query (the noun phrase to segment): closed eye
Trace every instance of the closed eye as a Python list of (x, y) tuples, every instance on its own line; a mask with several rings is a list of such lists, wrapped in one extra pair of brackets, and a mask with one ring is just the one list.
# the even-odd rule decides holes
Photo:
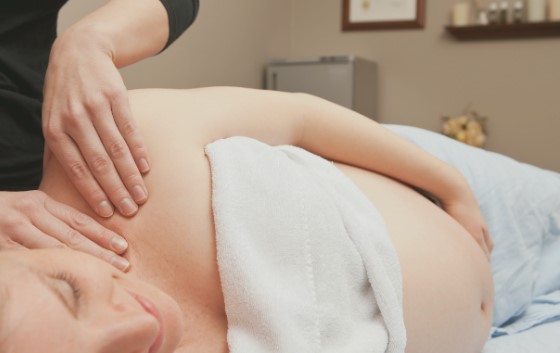
[(81, 292), (77, 282), (74, 278), (67, 274), (63, 273), (57, 273), (53, 276), (51, 275), (47, 276), (41, 272), (37, 271), (33, 271), (38, 277), (41, 283), (43, 283), (61, 302), (68, 310), (73, 317), (77, 319), (81, 296)]
[(81, 290), (78, 282), (74, 277), (67, 273), (59, 272), (53, 277), (57, 280), (64, 282), (66, 286), (70, 288), (72, 296), (72, 306), (69, 302), (67, 306), (71, 306), (76, 317), (78, 312), (78, 311), (81, 300)]

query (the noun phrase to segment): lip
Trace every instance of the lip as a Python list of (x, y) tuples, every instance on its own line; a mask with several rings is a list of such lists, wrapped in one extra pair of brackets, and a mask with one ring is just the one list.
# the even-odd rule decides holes
[(165, 333), (164, 328), (163, 320), (161, 314), (155, 305), (150, 301), (146, 298), (142, 296), (135, 293), (130, 292), (131, 295), (136, 299), (146, 312), (150, 314), (155, 317), (159, 324), (159, 331), (157, 336), (155, 340), (150, 348), (148, 353), (157, 353), (161, 347), (163, 342), (164, 334)]

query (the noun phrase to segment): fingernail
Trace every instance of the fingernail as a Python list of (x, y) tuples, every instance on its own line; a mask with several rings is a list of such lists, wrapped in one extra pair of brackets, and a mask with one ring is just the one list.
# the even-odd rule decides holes
[(139, 185), (135, 185), (132, 189), (132, 193), (134, 198), (136, 202), (140, 202), (144, 201), (147, 197), (146, 193), (143, 187)]
[(128, 216), (134, 214), (137, 210), (138, 209), (137, 204), (133, 202), (130, 198), (125, 198), (121, 201), (120, 206), (120, 210), (123, 215)]
[(112, 260), (112, 265), (121, 270), (124, 272), (125, 272), (129, 269), (130, 265), (130, 263), (125, 259), (121, 257), (117, 256), (115, 256)]
[(150, 169), (150, 167), (146, 159), (145, 158), (141, 158), (138, 162), (138, 166), (141, 172), (143, 173), (147, 173)]
[(125, 251), (128, 247), (128, 244), (123, 238), (119, 237), (113, 237), (112, 241), (111, 242), (112, 247), (116, 252), (121, 253)]
[(97, 211), (98, 214), (103, 217), (110, 217), (112, 216), (114, 211), (113, 208), (110, 203), (106, 201), (102, 201), (98, 206), (96, 211)]

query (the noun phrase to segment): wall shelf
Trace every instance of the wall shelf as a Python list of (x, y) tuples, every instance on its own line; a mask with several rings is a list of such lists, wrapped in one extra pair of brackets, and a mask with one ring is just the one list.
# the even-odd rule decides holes
[(446, 31), (459, 40), (476, 40), (499, 39), (529, 38), (546, 37), (560, 37), (560, 21), (552, 22), (528, 23), (498, 25), (480, 25), (458, 26), (445, 26)]

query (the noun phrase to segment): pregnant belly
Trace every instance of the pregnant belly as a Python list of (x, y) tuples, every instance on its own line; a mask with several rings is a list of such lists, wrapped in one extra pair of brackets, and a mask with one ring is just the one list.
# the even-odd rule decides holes
[(403, 299), (405, 324), (407, 331), (407, 353), (425, 352), (436, 353), (479, 353), (488, 336), (492, 317), (493, 297), (493, 288), (489, 264), (479, 246), (462, 227), (442, 210), (412, 189), (393, 180), (374, 173), (352, 167), (336, 164), (358, 186), (377, 208), (384, 218), (401, 264), (403, 279)]

